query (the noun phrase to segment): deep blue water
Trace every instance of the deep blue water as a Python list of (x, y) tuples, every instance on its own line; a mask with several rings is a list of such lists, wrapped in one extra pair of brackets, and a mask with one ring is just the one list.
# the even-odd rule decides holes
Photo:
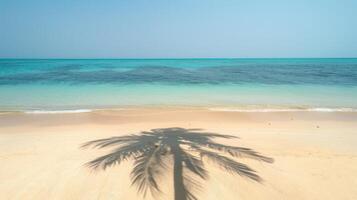
[(340, 107), (357, 108), (357, 59), (330, 59), (89, 59), (85, 60), (77, 59), (72, 60), (60, 59), (41, 60), (37, 59), (0, 59), (0, 110), (37, 109), (116, 107), (132, 105), (178, 105), (231, 106), (277, 107), (281, 106), (296, 107)]

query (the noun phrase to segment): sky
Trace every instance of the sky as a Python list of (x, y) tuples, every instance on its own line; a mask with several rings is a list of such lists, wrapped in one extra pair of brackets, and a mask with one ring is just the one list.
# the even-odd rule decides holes
[(217, 58), (302, 57), (357, 57), (357, 0), (351, 0), (173, 0), (47, 0), (0, 0), (0, 58), (207, 58)]

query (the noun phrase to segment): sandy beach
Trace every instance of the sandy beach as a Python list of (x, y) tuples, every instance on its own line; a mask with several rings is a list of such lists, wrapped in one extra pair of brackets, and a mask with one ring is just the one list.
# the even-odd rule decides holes
[(200, 187), (193, 192), (198, 199), (313, 199), (330, 200), (341, 199), (357, 199), (357, 123), (357, 113), (301, 112), (284, 112), (252, 113), (211, 111), (200, 108), (133, 108), (125, 110), (104, 110), (87, 113), (67, 114), (33, 114), (7, 113), (0, 115), (0, 199), (173, 199), (173, 190), (172, 171), (168, 171), (158, 182), (162, 192), (154, 197), (149, 193), (144, 197), (131, 182), (130, 177), (133, 161), (127, 161), (104, 170), (92, 170), (84, 164), (110, 151), (110, 149), (84, 149), (79, 147), (84, 143), (93, 140), (136, 133), (157, 128), (179, 127), (184, 128), (199, 128), (210, 132), (237, 136), (240, 139), (218, 139), (219, 142), (235, 146), (251, 148), (265, 156), (273, 158), (275, 163), (266, 163), (244, 158), (236, 159), (254, 169), (263, 180), (259, 183), (237, 175), (228, 173), (212, 162), (204, 162), (210, 177), (199, 182)]

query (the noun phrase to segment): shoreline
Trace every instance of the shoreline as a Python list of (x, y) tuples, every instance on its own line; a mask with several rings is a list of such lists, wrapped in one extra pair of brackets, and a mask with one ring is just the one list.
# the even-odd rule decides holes
[(215, 105), (209, 106), (205, 105), (201, 106), (197, 106), (193, 105), (192, 106), (184, 105), (144, 105), (140, 106), (122, 106), (100, 107), (95, 108), (95, 107), (66, 108), (60, 109), (56, 108), (52, 109), (35, 108), (29, 109), (0, 109), (0, 115), (7, 114), (67, 114), (85, 113), (105, 111), (113, 111), (149, 109), (179, 109), (186, 110), (190, 109), (197, 110), (206, 110), (214, 112), (227, 112), (250, 113), (261, 113), (288, 112), (316, 112), (349, 113), (357, 113), (357, 108), (353, 107), (322, 107), (300, 106), (271, 106), (273, 105), (265, 106), (256, 105), (252, 106), (251, 105), (241, 106), (243, 105), (235, 106), (213, 106)]

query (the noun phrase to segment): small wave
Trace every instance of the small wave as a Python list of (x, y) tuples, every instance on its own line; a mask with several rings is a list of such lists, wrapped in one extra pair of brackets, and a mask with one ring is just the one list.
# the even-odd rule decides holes
[(324, 112), (357, 112), (357, 109), (351, 108), (310, 108), (306, 110), (309, 111)]
[(30, 114), (63, 114), (80, 113), (84, 113), (91, 112), (94, 110), (88, 109), (77, 109), (75, 110), (40, 110), (26, 111), (23, 113)]
[(209, 108), (210, 111), (230, 112), (357, 112), (357, 109), (351, 108), (270, 108), (256, 109), (252, 109), (246, 108), (246, 109), (226, 108)]

